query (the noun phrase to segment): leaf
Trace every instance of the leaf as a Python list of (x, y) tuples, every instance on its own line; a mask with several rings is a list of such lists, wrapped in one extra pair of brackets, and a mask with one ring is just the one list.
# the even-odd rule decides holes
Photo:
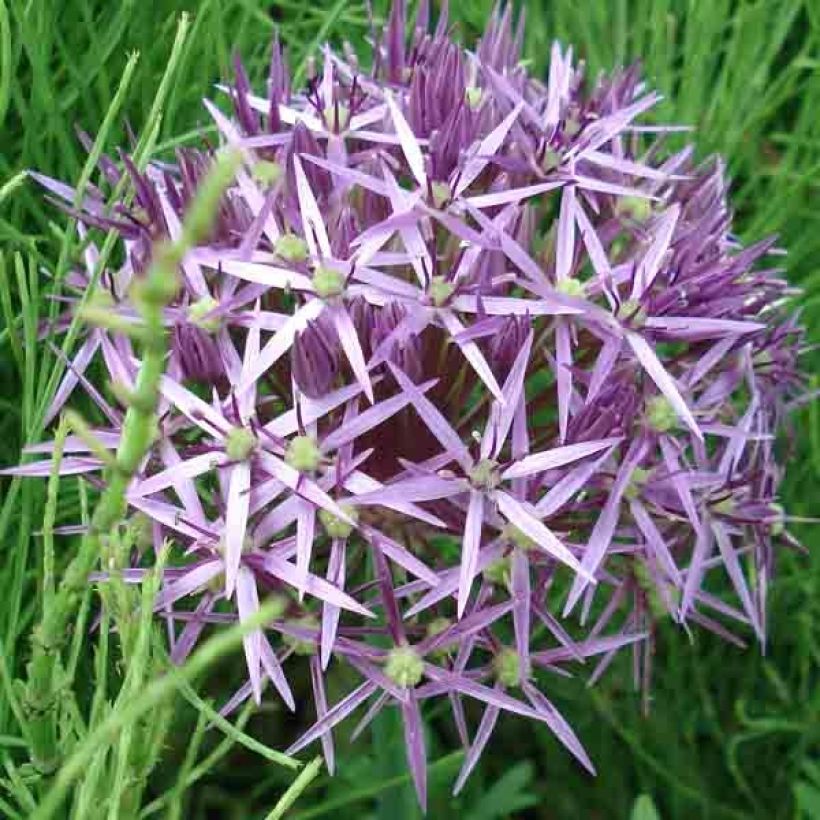
[(661, 820), (660, 816), (651, 796), (644, 794), (638, 797), (633, 805), (630, 815), (630, 820)]
[(471, 807), (466, 816), (467, 820), (503, 820), (512, 816), (512, 812), (524, 809), (538, 803), (538, 798), (531, 789), (534, 772), (532, 762), (524, 761), (511, 768), (486, 791), (477, 798), (475, 806)]

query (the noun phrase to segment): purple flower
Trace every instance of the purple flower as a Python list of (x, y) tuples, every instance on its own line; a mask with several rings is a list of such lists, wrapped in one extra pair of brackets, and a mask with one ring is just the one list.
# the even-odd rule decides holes
[[(777, 494), (782, 471), (773, 445), (791, 402), (805, 387), (798, 363), (802, 330), (785, 305), (790, 291), (773, 262), (773, 239), (742, 248), (733, 236), (722, 162), (693, 165), (691, 148), (669, 155), (656, 135), (675, 127), (640, 124), (660, 97), (644, 90), (635, 67), (587, 84), (569, 49), (554, 45), (546, 85), (529, 76), (518, 60), (524, 25), (499, 7), (474, 53), (451, 41), (445, 13), (432, 32), (426, 2), (411, 25), (403, 2), (395, 2), (366, 75), (354, 58), (323, 48), (318, 72), (305, 89), (293, 89), (277, 42), (265, 95), (257, 95), (237, 58), (234, 86), (223, 88), (235, 117), (207, 102), (222, 140), (242, 153), (242, 167), (221, 202), (214, 237), (180, 261), (180, 292), (164, 313), (171, 340), (156, 440), (126, 494), (130, 510), (151, 524), (153, 545), (173, 544), (156, 613), (167, 621), (173, 659), (180, 662), (207, 631), (252, 616), (264, 597), (277, 596), (281, 614), (244, 640), (247, 682), (226, 702), (226, 712), (251, 695), (258, 701), (268, 680), (291, 708), (294, 700), (285, 673), (309, 675), (316, 719), (291, 750), (319, 741), (332, 770), (334, 726), (368, 703), (359, 731), (384, 708), (397, 707), (403, 715), (408, 762), (423, 806), (426, 787), (422, 706), (445, 697), (467, 754), (457, 790), (473, 769), (502, 711), (545, 723), (588, 770), (593, 768), (578, 739), (547, 697), (549, 672), (596, 655), (595, 682), (624, 646), (634, 653), (637, 682), (648, 696), (656, 624), (666, 618), (687, 631), (699, 626), (742, 645), (738, 629), (766, 640), (766, 598), (780, 544), (791, 542)], [(61, 466), (63, 474), (96, 474), (122, 434), (123, 413), (106, 398), (106, 381), (128, 390), (136, 373), (128, 290), (160, 238), (178, 236), (185, 210), (212, 158), (208, 151), (189, 149), (171, 163), (100, 162), (109, 183), (129, 175), (136, 197), (109, 210), (93, 186), (79, 209), (81, 237), (96, 226), (120, 232), (123, 264), (103, 272), (86, 313), (92, 325), (73, 354), (48, 414), (53, 420), (79, 388), (88, 394), (103, 418), (92, 426), (98, 444), (70, 435)], [(42, 332), (63, 333), (97, 263), (97, 248), (91, 240), (77, 269), (68, 276), (67, 310)], [(353, 669), (362, 682), (334, 704), (328, 703), (323, 677), (337, 664)], [(45, 457), (6, 473), (48, 476), (51, 444), (28, 449)], [(35, 174), (52, 197), (73, 208), (72, 188)], [(462, 699), (481, 701), (484, 715), (471, 732)], [(145, 574), (137, 563), (124, 576), (137, 584)], [(568, 629), (562, 621), (577, 610), (581, 623)]]

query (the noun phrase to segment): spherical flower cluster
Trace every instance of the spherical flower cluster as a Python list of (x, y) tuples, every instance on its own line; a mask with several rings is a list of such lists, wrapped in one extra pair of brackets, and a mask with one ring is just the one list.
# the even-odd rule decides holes
[[(255, 95), (238, 61), (234, 85), (220, 89), (233, 115), (206, 101), (221, 143), (242, 155), (241, 167), (223, 199), (210, 241), (191, 250), (180, 263), (180, 289), (165, 314), (170, 345), (154, 444), (127, 493), (130, 520), (149, 536), (127, 577), (138, 582), (163, 543), (173, 544), (155, 610), (169, 625), (172, 658), (181, 662), (218, 625), (250, 617), (268, 597), (279, 601), (278, 617), (245, 637), (246, 683), (225, 709), (272, 689), (293, 709), (289, 677), (308, 674), (316, 720), (290, 751), (319, 741), (332, 771), (334, 726), (368, 702), (359, 732), (384, 708), (397, 705), (403, 715), (408, 760), (422, 805), (427, 791), (421, 705), (446, 698), (467, 753), (457, 789), (475, 766), (502, 710), (546, 724), (585, 767), (593, 769), (577, 737), (549, 700), (544, 674), (596, 655), (595, 680), (624, 646), (635, 653), (638, 681), (648, 688), (655, 626), (663, 618), (687, 630), (700, 626), (738, 644), (732, 625), (766, 639), (765, 604), (776, 544), (789, 542), (776, 494), (781, 474), (773, 442), (790, 399), (802, 386), (796, 363), (801, 331), (787, 309), (788, 289), (773, 261), (773, 239), (743, 248), (732, 234), (723, 165), (716, 159), (697, 166), (691, 149), (664, 151), (667, 127), (642, 120), (658, 100), (632, 68), (591, 82), (569, 52), (555, 44), (544, 84), (518, 62), (523, 28), (499, 9), (474, 52), (451, 41), (446, 14), (432, 25), (424, 1), (412, 26), (397, 1), (365, 71), (351, 51), (325, 49), (305, 90), (293, 89), (279, 44), (274, 47), (266, 94)], [(216, 149), (179, 149), (175, 163), (101, 160), (101, 188), (90, 187), (78, 215), (82, 229), (117, 229), (122, 259), (95, 283), (96, 246), (86, 243), (84, 263), (66, 282), (80, 296), (91, 284), (105, 317), (84, 335), (50, 409), (52, 419), (80, 387), (98, 407), (97, 442), (114, 449), (122, 433), (123, 401), (139, 367), (139, 348), (128, 331), (130, 286), (143, 274), (159, 239), (178, 236), (183, 214)], [(70, 436), (60, 470), (93, 477), (105, 464), (84, 438)], [(323, 677), (339, 663), (355, 671), (361, 682), (337, 703), (328, 702)], [(107, 209), (104, 191), (125, 174), (135, 197)], [(74, 190), (38, 175), (52, 195), (71, 207)], [(484, 704), (477, 728), (465, 718), (465, 698)], [(19, 467), (17, 473), (48, 475), (50, 460)], [(48, 332), (66, 329), (74, 306)]]

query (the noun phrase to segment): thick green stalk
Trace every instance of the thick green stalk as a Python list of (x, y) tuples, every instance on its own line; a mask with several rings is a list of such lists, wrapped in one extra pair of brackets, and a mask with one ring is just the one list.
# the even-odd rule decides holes
[(186, 251), (206, 237), (218, 208), (219, 199), (235, 175), (238, 159), (235, 154), (223, 154), (203, 182), (185, 220), (179, 241), (157, 245), (154, 249), (153, 261), (145, 276), (135, 283), (131, 296), (142, 321), (142, 362), (123, 426), (123, 432), (114, 464), (107, 470), (107, 483), (78, 553), (67, 568), (60, 589), (48, 602), (41, 622), (33, 632), (33, 648), (23, 706), (26, 712), (32, 763), (44, 775), (54, 772), (60, 762), (57, 738), (58, 674), (60, 653), (87, 582), (88, 576), (102, 552), (103, 541), (122, 520), (126, 510), (125, 496), (128, 485), (155, 438), (157, 421), (155, 412), (166, 353), (166, 335), (163, 323), (163, 311), (178, 289), (178, 266)]

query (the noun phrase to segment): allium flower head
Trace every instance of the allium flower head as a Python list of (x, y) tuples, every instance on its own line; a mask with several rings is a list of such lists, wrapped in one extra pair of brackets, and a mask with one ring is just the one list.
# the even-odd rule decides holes
[[(171, 341), (156, 440), (126, 496), (132, 512), (148, 519), (154, 546), (174, 544), (156, 610), (167, 622), (173, 660), (182, 661), (206, 632), (255, 613), (262, 598), (277, 596), (281, 615), (245, 638), (248, 682), (224, 708), (263, 694), (268, 680), (292, 709), (288, 677), (308, 671), (317, 721), (291, 748), (319, 741), (332, 770), (334, 726), (361, 706), (370, 704), (357, 733), (387, 706), (402, 710), (409, 765), (423, 805), (426, 791), (422, 705), (446, 697), (467, 754), (458, 789), (474, 767), (502, 711), (545, 723), (585, 767), (593, 768), (578, 739), (548, 699), (548, 671), (595, 656), (594, 681), (624, 646), (635, 652), (638, 683), (647, 691), (656, 623), (665, 618), (690, 631), (697, 625), (739, 643), (735, 629), (766, 639), (765, 601), (777, 546), (789, 540), (776, 494), (781, 474), (774, 441), (790, 398), (804, 386), (796, 364), (802, 332), (786, 308), (789, 291), (775, 262), (773, 239), (744, 247), (733, 236), (722, 162), (693, 163), (691, 149), (664, 152), (664, 127), (645, 120), (660, 96), (645, 89), (634, 67), (591, 82), (569, 51), (555, 44), (544, 84), (519, 63), (523, 21), (498, 8), (473, 52), (451, 41), (445, 12), (433, 27), (424, 1), (413, 23), (397, 1), (364, 71), (358, 61), (325, 47), (306, 88), (293, 88), (280, 46), (275, 41), (267, 85), (256, 93), (238, 60), (235, 80), (206, 105), (224, 144), (242, 153), (242, 167), (222, 200), (214, 234), (180, 261), (181, 289), (165, 313)], [(170, 163), (101, 162), (106, 187), (128, 175), (136, 198), (106, 211), (103, 192), (93, 187), (82, 205), (80, 229), (116, 228), (124, 262), (93, 281), (97, 252), (93, 241), (67, 283), (78, 293), (93, 285), (107, 315), (83, 337), (49, 411), (53, 419), (79, 388), (100, 408), (95, 434), (105, 448), (116, 447), (124, 418), (105, 382), (128, 389), (136, 372), (127, 290), (144, 272), (157, 238), (178, 236), (187, 204), (212, 159), (210, 149), (185, 149)], [(63, 473), (95, 473), (104, 465), (81, 439), (68, 439)], [(362, 682), (336, 703), (328, 703), (324, 680), (338, 664), (354, 670)], [(50, 194), (71, 207), (74, 190), (37, 175)], [(465, 698), (483, 703), (483, 718), (472, 731), (462, 706)], [(137, 556), (127, 579), (139, 582), (151, 558)], [(47, 476), (46, 459), (12, 471)], [(49, 330), (66, 330), (73, 306)], [(709, 592), (720, 575), (731, 594)]]

